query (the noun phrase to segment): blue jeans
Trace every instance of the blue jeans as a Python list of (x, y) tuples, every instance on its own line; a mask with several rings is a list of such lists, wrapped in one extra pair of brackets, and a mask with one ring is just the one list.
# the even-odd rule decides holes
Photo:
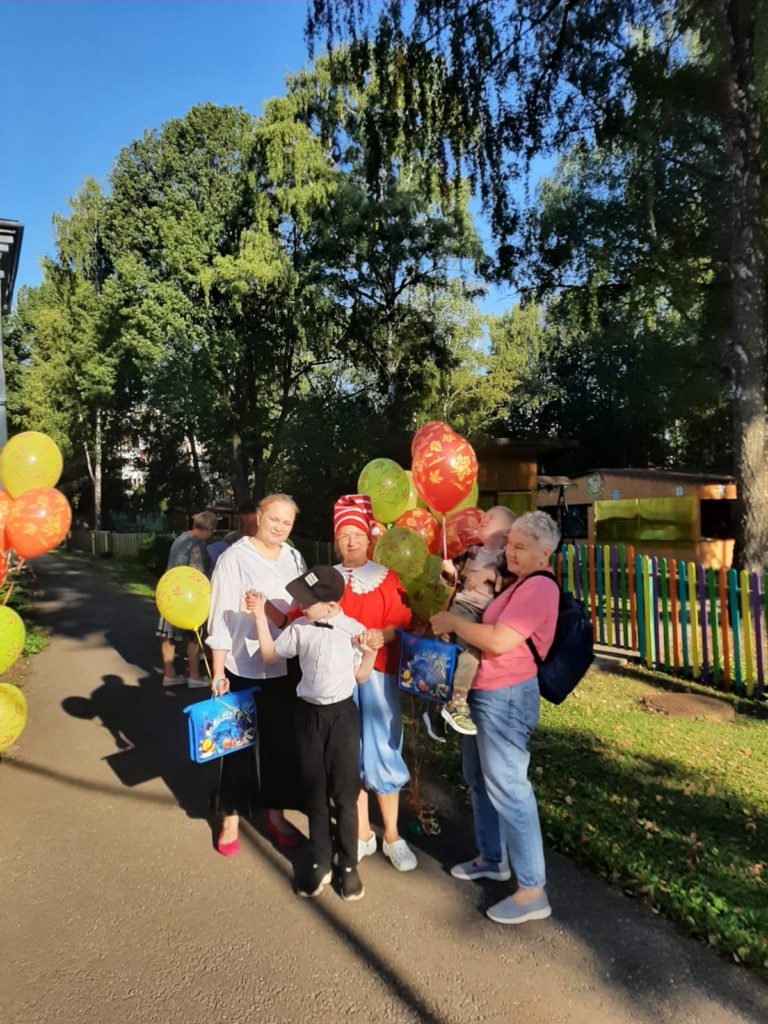
[(535, 794), (527, 775), (530, 758), (528, 741), (539, 720), (539, 692), (537, 678), (533, 677), (525, 682), (495, 690), (471, 690), (468, 698), (472, 717), (477, 727), (477, 736), (463, 738), (463, 773), (471, 794), (478, 853), (484, 860), (497, 863), (505, 861), (507, 852), (519, 886), (526, 888), (545, 887), (546, 879), (542, 837)]

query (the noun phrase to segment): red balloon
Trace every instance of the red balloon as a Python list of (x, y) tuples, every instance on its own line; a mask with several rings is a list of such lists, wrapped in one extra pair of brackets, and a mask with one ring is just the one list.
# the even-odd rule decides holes
[(427, 510), (417, 508), (408, 510), (399, 517), (394, 525), (409, 528), (422, 537), (430, 554), (438, 554), (440, 547), (440, 528), (431, 514)]
[(8, 567), (8, 557), (6, 553), (0, 551), (0, 587), (3, 584), (7, 575)]
[(415, 433), (412, 440), (411, 451), (412, 458), (415, 456), (416, 452), (423, 442), (452, 429), (448, 425), (440, 421), (430, 421), (419, 428)]
[(460, 509), (446, 515), (445, 520), (447, 551), (447, 558), (453, 558), (472, 544), (480, 543), (479, 530), (484, 518), (484, 513), (481, 509), (469, 507)]
[(64, 539), (71, 525), (71, 508), (65, 496), (59, 491), (53, 488), (38, 488), (26, 492), (13, 502), (6, 524), (6, 542), (20, 557), (31, 559), (51, 551)]
[(0, 553), (4, 552), (9, 546), (5, 536), (5, 529), (7, 518), (13, 504), (13, 499), (4, 491), (0, 491)]
[(417, 492), (431, 509), (444, 513), (455, 508), (470, 492), (477, 476), (477, 461), (474, 451), (468, 442), (448, 429), (422, 443), (415, 455), (412, 468), (413, 481)]

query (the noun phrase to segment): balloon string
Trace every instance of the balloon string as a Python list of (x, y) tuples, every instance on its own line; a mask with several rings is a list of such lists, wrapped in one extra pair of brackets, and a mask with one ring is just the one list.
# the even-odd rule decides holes
[(446, 517), (444, 513), (441, 526), (442, 540), (442, 547), (443, 559), (448, 559), (447, 548)]
[(209, 679), (212, 681), (212, 672), (207, 657), (199, 628), (196, 628), (195, 632), (205, 666), (206, 671)]

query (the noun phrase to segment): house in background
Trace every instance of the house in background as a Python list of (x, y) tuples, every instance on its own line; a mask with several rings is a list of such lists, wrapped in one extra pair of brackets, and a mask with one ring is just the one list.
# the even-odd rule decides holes
[(539, 490), (538, 507), (549, 511), (561, 521), (565, 539), (583, 542), (632, 544), (637, 552), (691, 561), (715, 568), (731, 566), (734, 546), (736, 486), (733, 478), (725, 475), (697, 474), (651, 469), (596, 469), (570, 478), (556, 478), (560, 483)]
[(479, 490), (478, 507), (486, 509), (498, 504), (507, 507), (518, 515), (536, 509), (539, 468), (541, 461), (573, 449), (576, 445), (563, 439), (525, 438), (470, 439), (478, 460), (478, 486)]

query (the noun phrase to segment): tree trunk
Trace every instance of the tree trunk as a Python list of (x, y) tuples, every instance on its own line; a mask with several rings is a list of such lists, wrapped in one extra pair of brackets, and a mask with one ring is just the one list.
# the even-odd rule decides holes
[(233, 432), (231, 437), (232, 455), (230, 471), (230, 475), (235, 504), (237, 506), (250, 499), (250, 494), (246, 464), (241, 438), (238, 432)]
[(98, 406), (96, 410), (95, 421), (94, 462), (93, 473), (94, 495), (94, 528), (97, 532), (102, 526), (102, 473), (103, 451), (102, 422), (102, 409)]
[(738, 494), (735, 562), (741, 567), (760, 572), (768, 559), (768, 466), (766, 462), (766, 340), (765, 267), (760, 139), (761, 128), (755, 70), (755, 6), (752, 0), (726, 0), (724, 15), (727, 58), (724, 79), (726, 161), (730, 180), (730, 233), (729, 246), (732, 398), (735, 460)]
[(207, 505), (207, 490), (203, 480), (194, 432), (190, 427), (187, 432), (193, 464), (193, 470), (195, 481), (196, 500), (201, 509)]

